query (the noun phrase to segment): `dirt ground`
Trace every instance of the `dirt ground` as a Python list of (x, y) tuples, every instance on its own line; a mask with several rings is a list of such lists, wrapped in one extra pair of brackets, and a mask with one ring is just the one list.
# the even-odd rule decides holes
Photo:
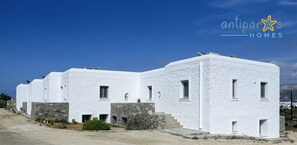
[[(269, 144), (273, 144), (272, 142), (234, 139), (233, 140), (221, 139), (203, 139), (197, 140), (193, 139), (189, 139), (160, 132), (156, 130), (142, 131), (129, 131), (121, 130), (101, 131), (95, 132), (79, 131), (60, 129), (49, 128), (45, 126), (41, 126), (20, 115), (15, 114), (7, 111), (3, 109), (0, 109), (0, 145), (190, 145), (194, 144), (201, 145), (216, 145), (214, 144), (223, 145), (232, 145), (243, 144), (252, 145)], [(297, 143), (297, 133), (289, 133), (290, 139), (294, 140), (294, 143), (286, 142), (278, 143), (278, 145), (288, 144), (292, 145)]]

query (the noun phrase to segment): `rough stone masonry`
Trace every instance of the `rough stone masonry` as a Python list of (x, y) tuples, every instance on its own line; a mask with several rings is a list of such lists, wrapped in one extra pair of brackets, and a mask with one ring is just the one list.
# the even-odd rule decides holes
[(69, 111), (69, 104), (67, 103), (47, 103), (33, 102), (32, 105), (31, 115), (31, 119), (35, 120), (37, 119), (54, 120), (64, 120), (68, 121)]

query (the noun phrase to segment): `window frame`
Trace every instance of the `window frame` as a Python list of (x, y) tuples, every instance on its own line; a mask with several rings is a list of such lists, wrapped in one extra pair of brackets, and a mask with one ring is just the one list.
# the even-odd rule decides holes
[(147, 96), (148, 94), (147, 100), (153, 100), (153, 86), (152, 85), (148, 85), (147, 88), (148, 93)]
[(231, 124), (231, 130), (233, 134), (236, 134), (238, 131), (238, 121), (232, 121)]
[[(190, 80), (188, 79), (182, 79), (184, 80), (180, 80), (180, 87), (181, 85), (180, 94), (180, 98), (183, 99), (189, 100), (190, 98)], [(186, 84), (188, 85), (185, 85)]]
[[(100, 85), (99, 88), (99, 98), (100, 100), (104, 99), (108, 99), (109, 97), (109, 88), (111, 88), (107, 85)], [(106, 92), (104, 90), (102, 91), (106, 93), (103, 93), (102, 93), (101, 89), (107, 89), (106, 90)], [(102, 96), (103, 94), (107, 96)]]
[[(268, 99), (268, 82), (266, 82), (262, 81), (264, 82), (260, 82), (260, 98), (261, 100), (265, 100)], [(264, 89), (263, 87), (264, 84)]]
[(238, 98), (238, 79), (232, 79), (232, 84), (231, 89), (232, 93), (231, 91), (232, 96), (231, 94), (232, 97), (232, 100), (238, 100), (239, 96)]
[[(107, 121), (109, 114), (99, 114), (99, 120), (103, 122), (107, 122)], [(101, 116), (105, 116), (107, 117), (103, 120), (101, 120)]]

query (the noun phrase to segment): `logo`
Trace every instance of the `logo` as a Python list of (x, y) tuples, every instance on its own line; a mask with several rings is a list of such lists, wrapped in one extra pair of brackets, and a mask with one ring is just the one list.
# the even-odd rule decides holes
[(275, 20), (271, 20), (271, 16), (270, 14), (267, 18), (267, 20), (263, 19), (261, 19), (261, 21), (264, 25), (263, 30), (263, 32), (266, 32), (268, 29), (273, 32), (274, 30), (273, 24), (274, 25), (278, 22)]
[(252, 21), (245, 21), (241, 19), (236, 14), (235, 18), (228, 21), (222, 21), (221, 24), (221, 29), (223, 33), (219, 36), (226, 37), (244, 37), (254, 39), (259, 39), (264, 38), (269, 39), (279, 39), (283, 37), (281, 30), (282, 26), (281, 22), (276, 20), (272, 20), (272, 16), (268, 14), (267, 20), (266, 18), (264, 19)]

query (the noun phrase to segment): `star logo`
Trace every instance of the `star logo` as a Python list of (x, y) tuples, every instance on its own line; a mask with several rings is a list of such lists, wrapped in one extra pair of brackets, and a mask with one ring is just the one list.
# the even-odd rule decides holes
[(261, 21), (264, 25), (263, 30), (262, 28), (263, 32), (264, 32), (268, 30), (268, 29), (273, 32), (274, 30), (273, 24), (274, 25), (278, 22), (275, 20), (271, 20), (271, 15), (269, 15), (265, 21), (265, 19), (261, 19)]

